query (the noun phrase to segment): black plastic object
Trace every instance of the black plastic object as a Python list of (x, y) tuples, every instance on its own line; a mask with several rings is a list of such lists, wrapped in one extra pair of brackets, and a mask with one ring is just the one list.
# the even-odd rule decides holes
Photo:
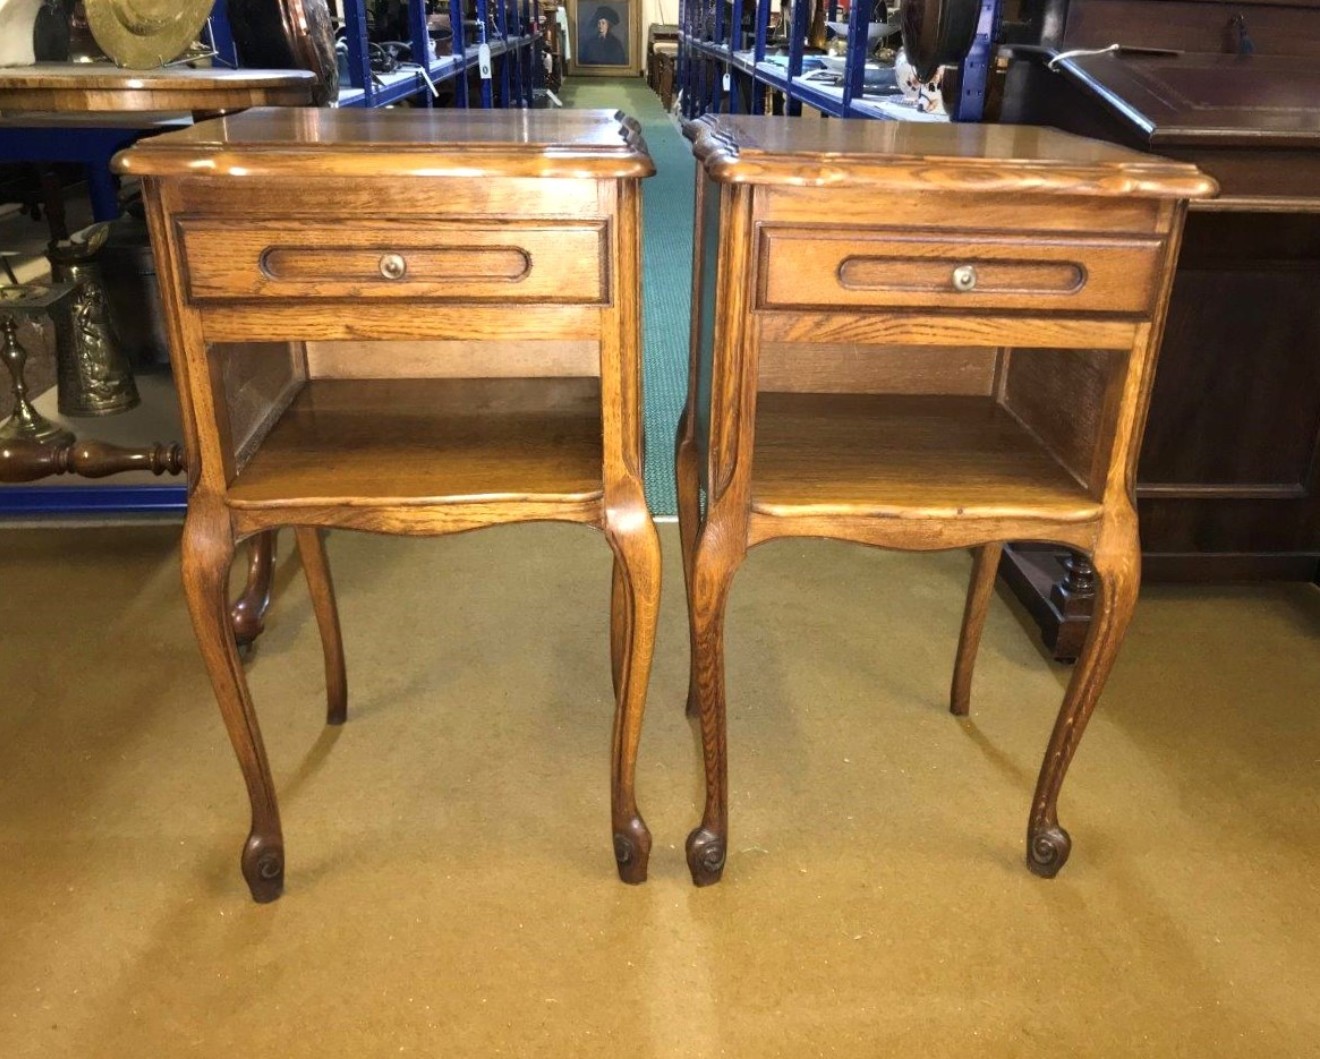
[(902, 12), (902, 33), (904, 53), (922, 80), (929, 81), (941, 66), (960, 64), (974, 41), (981, 5), (980, 0), (906, 0)]

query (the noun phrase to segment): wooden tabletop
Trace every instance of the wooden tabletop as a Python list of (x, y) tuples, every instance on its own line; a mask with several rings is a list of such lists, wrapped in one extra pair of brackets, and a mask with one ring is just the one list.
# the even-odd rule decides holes
[(1134, 135), (1154, 148), (1181, 146), (1280, 147), (1320, 148), (1320, 63), (1292, 56), (1183, 54), (1175, 56), (1095, 55), (1061, 59), (1060, 69), (1098, 98), (1132, 128)]
[(226, 111), (265, 106), (298, 107), (310, 105), (315, 79), (313, 72), (301, 70), (249, 70), (166, 68), (155, 70), (127, 70), (101, 63), (40, 64), (21, 67), (0, 67), (0, 112), (11, 115), (17, 112), (45, 112)]
[(165, 176), (194, 174), (290, 177), (358, 177), (392, 178), (418, 176), (515, 177), (521, 176), (608, 179), (641, 178), (655, 173), (636, 120), (611, 110), (376, 110), (310, 109), (258, 109), (198, 124), (189, 129), (156, 137), (117, 157), (117, 172), (135, 175)]
[(1152, 197), (1197, 198), (1216, 194), (1216, 183), (1193, 166), (1047, 128), (1027, 126), (856, 121), (808, 121), (778, 117), (708, 115), (685, 125), (685, 133), (694, 143), (694, 152), (712, 178), (720, 182), (812, 186), (853, 186), (889, 191), (940, 190), (944, 191), (1102, 195), (1140, 194)]

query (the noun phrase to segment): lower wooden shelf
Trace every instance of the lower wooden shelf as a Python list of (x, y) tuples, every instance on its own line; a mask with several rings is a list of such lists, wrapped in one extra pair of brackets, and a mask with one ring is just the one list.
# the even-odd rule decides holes
[(755, 512), (776, 516), (855, 515), (887, 517), (976, 518), (1035, 517), (1064, 522), (1083, 522), (1098, 518), (1102, 505), (1011, 415), (989, 397), (778, 393), (765, 391), (758, 396), (755, 457), (752, 474), (752, 507)]
[(602, 432), (598, 378), (540, 378), (536, 379), (464, 379), (314, 380), (307, 382), (227, 490), (233, 506), (257, 506), (292, 501), (381, 501), (452, 503), (526, 499), (579, 502), (602, 495)]

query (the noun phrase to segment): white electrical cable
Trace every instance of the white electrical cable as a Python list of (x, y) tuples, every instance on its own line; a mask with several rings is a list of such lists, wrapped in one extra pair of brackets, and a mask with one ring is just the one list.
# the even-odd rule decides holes
[(1064, 60), (1076, 57), (1109, 54), (1118, 52), (1123, 47), (1118, 43), (1113, 43), (1106, 47), (1097, 49), (1074, 49), (1062, 52), (1051, 59), (1046, 65), (1051, 72), (1056, 72), (1056, 65)]

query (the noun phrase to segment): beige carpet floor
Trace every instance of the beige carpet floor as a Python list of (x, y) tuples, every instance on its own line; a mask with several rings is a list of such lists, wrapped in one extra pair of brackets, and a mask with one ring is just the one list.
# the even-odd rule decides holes
[(1024, 824), (1034, 776), (1068, 670), (1048, 662), (1002, 596), (992, 612), (970, 721), (954, 721), (943, 707), (968, 564), (966, 555), (901, 556), (828, 542), (777, 543), (753, 553), (735, 588), (728, 625), (733, 850), (723, 884), (700, 892), (689, 885), (681, 845), (699, 810), (699, 752), (683, 711), (687, 657), (675, 527), (664, 526), (668, 585), (640, 773), (641, 802), (657, 841), (648, 885), (628, 889), (613, 877), (606, 794), (611, 706), (607, 651), (608, 548), (583, 528), (527, 525), (432, 541), (332, 535), (352, 687), (349, 724), (323, 727), (319, 645), (295, 557), (284, 556), (270, 625), (249, 669), (282, 799), (288, 854), (287, 893), (273, 906), (251, 904), (238, 870), (246, 797), (194, 645), (179, 586), (175, 526), (0, 534), (4, 627), (0, 659), (0, 1057), (338, 1056), (797, 1057), (818, 1056), (1320, 1056), (1320, 592), (1309, 586), (1150, 589), (1063, 795), (1060, 814), (1074, 836), (1073, 860), (1056, 881), (1037, 880), (1022, 865)]

